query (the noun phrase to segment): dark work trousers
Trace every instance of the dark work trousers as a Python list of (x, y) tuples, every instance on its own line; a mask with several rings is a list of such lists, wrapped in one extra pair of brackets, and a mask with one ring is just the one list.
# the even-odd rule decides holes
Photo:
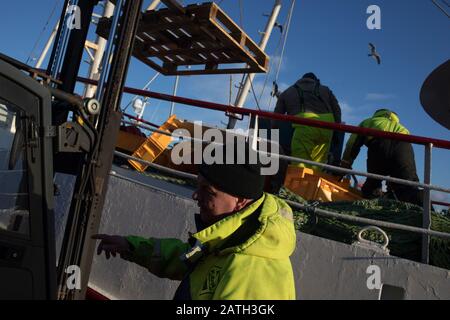
[[(368, 143), (367, 172), (375, 174), (384, 175), (416, 182), (419, 181), (417, 174), (413, 149), (410, 143), (384, 139), (373, 139)], [(398, 200), (423, 206), (423, 191), (418, 188), (394, 183), (388, 183), (388, 193), (392, 193)], [(363, 195), (367, 198), (371, 198), (375, 197), (380, 193), (383, 181), (374, 179), (368, 178), (362, 188)]]

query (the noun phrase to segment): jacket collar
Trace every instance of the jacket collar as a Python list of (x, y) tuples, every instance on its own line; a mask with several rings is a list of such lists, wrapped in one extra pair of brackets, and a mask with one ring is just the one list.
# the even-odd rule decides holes
[(235, 232), (245, 221), (248, 217), (260, 207), (266, 198), (264, 193), (263, 196), (251, 204), (240, 211), (235, 213), (196, 233), (192, 235), (206, 250), (210, 252), (215, 250), (219, 248), (229, 236)]

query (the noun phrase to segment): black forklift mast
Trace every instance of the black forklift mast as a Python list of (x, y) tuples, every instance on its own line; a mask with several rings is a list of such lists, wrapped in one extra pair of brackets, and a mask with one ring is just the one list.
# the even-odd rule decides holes
[[(60, 22), (52, 50), (47, 68), (47, 74), (53, 77), (62, 80), (53, 86), (69, 94), (73, 94), (76, 86), (76, 80), (82, 61), (84, 48), (84, 44), (87, 38), (94, 8), (98, 4), (99, 0), (79, 0), (77, 4), (80, 15), (80, 28), (75, 28), (69, 31), (67, 27), (67, 9), (74, 2), (70, 0), (65, 0), (61, 11)], [(75, 175), (81, 170), (82, 159), (83, 155), (77, 154), (57, 153), (54, 157), (54, 171), (58, 172)], [(68, 108), (61, 107), (61, 104), (55, 104), (52, 113), (52, 125), (59, 126), (66, 122), (69, 114)], [(66, 48), (64, 45), (65, 34), (70, 32)], [(62, 60), (62, 67), (59, 66)]]
[[(100, 102), (101, 110), (98, 116), (94, 118), (90, 125), (94, 130), (94, 141), (89, 151), (81, 157), (76, 157), (76, 166), (72, 162), (71, 167), (76, 169), (77, 176), (57, 269), (58, 299), (84, 299), (89, 278), (95, 247), (95, 243), (90, 237), (98, 231), (109, 178), (115, 146), (121, 120), (120, 104), (139, 20), (143, 0), (125, 0), (117, 2), (116, 15), (120, 15), (119, 26), (113, 39), (114, 43), (113, 59), (108, 71), (108, 76), (104, 91), (100, 93), (101, 98)], [(81, 13), (81, 30), (72, 30), (67, 46), (59, 79), (61, 83), (58, 88), (70, 94), (74, 93), (75, 85), (82, 59), (83, 51), (94, 7), (99, 0), (79, 0), (77, 4)], [(66, 284), (68, 276), (65, 269), (74, 265), (80, 267), (81, 275), (81, 290), (70, 290)], [(68, 114), (67, 110), (54, 109), (53, 125), (58, 126), (67, 120)], [(55, 61), (58, 39), (57, 37), (48, 68), (49, 72)], [(65, 2), (63, 17), (69, 2)], [(63, 160), (56, 160), (56, 168), (60, 167), (58, 162)], [(57, 33), (61, 38), (61, 29)], [(60, 28), (66, 27), (61, 23)]]

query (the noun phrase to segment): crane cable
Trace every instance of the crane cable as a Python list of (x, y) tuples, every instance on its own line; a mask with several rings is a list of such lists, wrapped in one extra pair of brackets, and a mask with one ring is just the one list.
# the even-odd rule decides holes
[[(250, 77), (251, 90), (257, 106), (258, 110), (261, 110), (260, 106), (259, 101), (261, 98), (266, 87), (269, 74), (267, 74), (265, 80), (259, 99), (258, 98), (255, 91), (252, 79)], [(239, 0), (240, 22), (240, 26), (242, 30), (243, 28), (243, 19), (244, 13), (243, 11), (242, 0)], [(230, 88), (229, 103), (231, 106), (232, 86), (232, 75), (230, 75)], [(275, 52), (278, 52), (281, 42), (283, 37), (281, 36), (277, 47), (277, 51)], [(241, 88), (245, 78), (245, 73), (242, 77), (240, 84), (240, 88)], [(269, 70), (271, 66), (273, 62), (274, 61), (270, 61)], [(225, 0), (221, 0), (218, 4), (219, 5)]]
[(253, 79), (252, 81), (251, 76), (250, 78), (251, 90), (253, 94), (254, 100), (255, 98), (256, 105), (258, 109), (258, 110), (262, 111), (261, 110), (258, 99), (255, 92), (253, 84)]
[(33, 59), (33, 55), (35, 52), (49, 24), (51, 20), (52, 19), (57, 7), (58, 7), (59, 1), (60, 0), (56, 0), (55, 3), (55, 4), (41, 32), (36, 40), (36, 41), (26, 61), (26, 64), (29, 64)]
[[(258, 110), (262, 110), (260, 107), (260, 103), (259, 103), (262, 98), (263, 95), (267, 84), (270, 73), (269, 71), (266, 75), (263, 86), (260, 93), (259, 98), (257, 96), (254, 87), (252, 78), (250, 77), (251, 90), (257, 106)], [(282, 33), (279, 40), (275, 54), (276, 55), (278, 54), (283, 37), (283, 33)], [(270, 58), (269, 69), (270, 70), (272, 66), (274, 61)], [(241, 81), (241, 87), (245, 78), (244, 74)], [(241, 10), (241, 16), (243, 15), (242, 11), (242, 7)], [(242, 20), (241, 23), (242, 25)]]
[[(291, 3), (291, 7), (285, 22), (284, 25), (286, 27), (283, 31), (280, 37), (274, 56), (277, 56), (279, 52), (281, 47), (282, 47), (282, 52), (280, 55), (280, 57), (274, 82), (275, 85), (277, 82), (280, 70), (286, 44), (288, 31), (290, 27), (290, 23), (294, 7), (295, 1), (296, 0), (292, 0)], [(267, 86), (268, 79), (271, 73), (267, 73), (265, 79), (263, 87), (260, 93), (259, 100), (261, 100)], [(270, 71), (272, 66), (275, 61), (271, 59), (269, 67)], [(271, 95), (271, 97), (268, 110), (270, 110), (273, 97)]]
[[(281, 68), (285, 50), (288, 36), (292, 18), (296, 0), (292, 0), (290, 9), (287, 20), (286, 29), (283, 42), (282, 50), (278, 64), (277, 70), (274, 83), (277, 83), (279, 76)], [(272, 108), (273, 96), (271, 96), (269, 104), (269, 111)]]
[[(435, 0), (431, 0), (432, 3), (438, 8), (449, 18), (450, 18), (450, 16), (448, 12), (436, 1)], [(450, 6), (447, 2), (443, 0), (444, 3), (448, 6)]]
[[(244, 29), (243, 22), (243, 18), (244, 14), (243, 9), (242, 0), (239, 0), (239, 20), (240, 28), (243, 29)], [(233, 84), (233, 76), (231, 73), (229, 76), (229, 104), (231, 107), (231, 103), (233, 92), (232, 86)], [(224, 1), (222, 0), (217, 4), (219, 5)]]
[[(261, 100), (266, 88), (268, 80), (270, 75), (270, 71), (266, 74), (262, 90), (261, 91), (259, 96), (259, 100)], [(282, 42), (283, 38), (283, 33), (282, 35), (281, 33), (280, 38), (275, 51), (274, 56), (277, 56), (281, 47)], [(271, 71), (274, 61), (273, 59), (270, 59), (269, 68)]]
[[(243, 9), (242, 0), (239, 0), (240, 21), (240, 25), (241, 29), (244, 29), (243, 22), (244, 13)], [(259, 101), (256, 95), (256, 94), (251, 77), (250, 78), (251, 90), (256, 103), (258, 110), (261, 110), (259, 103)]]
[(241, 29), (244, 29), (243, 22), (243, 18), (244, 14), (243, 9), (242, 0), (239, 0), (239, 4), (240, 16), (240, 25)]

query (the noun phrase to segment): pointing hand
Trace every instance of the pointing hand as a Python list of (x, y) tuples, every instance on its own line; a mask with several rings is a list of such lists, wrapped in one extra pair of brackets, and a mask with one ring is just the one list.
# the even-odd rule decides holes
[(97, 240), (101, 240), (100, 244), (98, 245), (97, 252), (98, 255), (101, 255), (102, 251), (105, 251), (105, 255), (108, 260), (111, 255), (115, 258), (117, 253), (122, 254), (130, 251), (131, 248), (129, 243), (125, 237), (113, 235), (100, 234), (96, 234), (90, 238)]

